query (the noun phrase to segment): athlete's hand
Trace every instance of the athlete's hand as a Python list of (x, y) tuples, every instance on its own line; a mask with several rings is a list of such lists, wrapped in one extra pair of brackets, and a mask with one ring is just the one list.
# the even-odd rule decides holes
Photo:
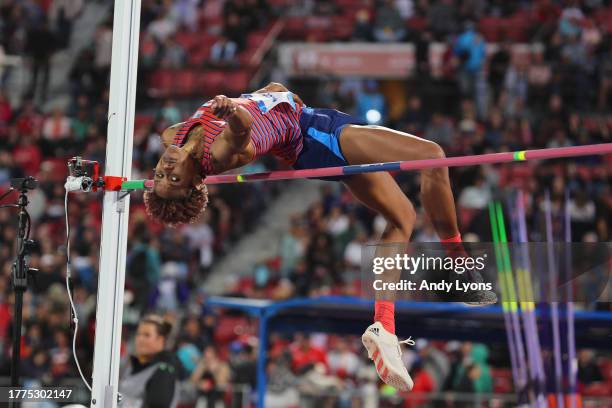
[(291, 92), (293, 96), (294, 101), (300, 106), (304, 106), (304, 104), (301, 98), (296, 93), (289, 91), (290, 90), (283, 85), (283, 84), (275, 82), (272, 82), (269, 84), (261, 90), (256, 92), (256, 93), (267, 92)]
[(214, 97), (210, 107), (214, 115), (222, 119), (225, 119), (233, 115), (237, 111), (238, 105), (225, 95), (218, 95)]

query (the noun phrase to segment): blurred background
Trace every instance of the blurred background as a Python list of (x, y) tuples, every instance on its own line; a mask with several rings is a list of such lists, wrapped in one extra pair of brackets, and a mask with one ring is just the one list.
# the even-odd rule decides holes
[[(441, 144), (448, 156), (612, 142), (612, 6), (608, 0), (328, 0), (143, 0), (134, 140), (133, 178), (149, 178), (162, 148), (158, 136), (165, 127), (189, 117), (200, 104), (219, 93), (234, 97), (274, 81), (284, 83), (310, 106), (336, 108), (377, 124), (417, 135)], [(168, 344), (181, 363), (182, 380), (187, 384), (200, 359), (224, 366), (212, 376), (216, 391), (201, 396), (211, 406), (248, 406), (256, 378), (257, 322), (246, 315), (209, 309), (205, 302), (211, 294), (275, 300), (326, 295), (359, 295), (361, 249), (384, 229), (384, 220), (358, 204), (340, 184), (304, 181), (209, 186), (210, 204), (199, 223), (170, 230), (145, 217), (141, 194), (132, 196), (126, 283), (122, 356), (132, 353), (135, 327), (146, 312), (157, 311), (175, 323)], [(23, 376), (33, 384), (82, 386), (72, 358), (68, 303), (65, 290), (64, 184), (67, 158), (77, 154), (104, 164), (112, 38), (112, 2), (75, 0), (3, 0), (0, 4), (0, 194), (7, 190), (10, 178), (30, 175), (40, 179), (40, 188), (29, 193), (35, 249), (29, 263), (40, 270), (25, 296), (22, 359)], [(415, 400), (382, 385), (357, 336), (294, 333), (271, 335), (268, 394), (299, 399), (299, 406), (473, 406), (479, 395), (508, 395), (513, 393), (508, 352), (503, 345), (423, 339), (403, 354), (422, 398)], [(543, 193), (551, 190), (556, 234), (560, 237), (564, 190), (569, 188), (573, 242), (607, 242), (612, 234), (612, 158), (608, 155), (513, 165), (491, 165), (450, 169), (463, 237), (472, 241), (491, 241), (486, 204), (516, 186), (528, 193), (527, 214), (531, 241), (543, 241)], [(93, 352), (101, 212), (101, 194), (75, 194), (69, 205), (72, 234), (74, 297), (79, 316), (78, 355), (89, 379)], [(16, 235), (16, 217), (7, 210), (0, 211), (0, 376), (8, 384), (11, 351), (12, 309), (11, 273)], [(607, 406), (603, 398), (612, 396), (612, 347), (604, 350), (579, 349), (578, 386), (589, 406)], [(438, 241), (419, 203), (419, 174), (410, 172), (395, 175), (420, 214), (413, 238), (418, 242)], [(282, 165), (270, 156), (248, 166), (243, 172), (280, 169)], [(579, 306), (588, 310), (611, 311), (609, 302)], [(448, 391), (462, 392), (467, 402), (448, 401)], [(184, 397), (184, 406), (195, 406), (198, 396)]]

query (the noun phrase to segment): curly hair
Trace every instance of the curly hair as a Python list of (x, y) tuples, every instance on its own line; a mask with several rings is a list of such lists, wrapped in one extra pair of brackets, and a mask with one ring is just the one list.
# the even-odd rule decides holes
[(208, 201), (208, 193), (206, 185), (202, 184), (202, 189), (193, 188), (189, 196), (181, 199), (166, 199), (159, 196), (153, 190), (144, 192), (144, 202), (147, 215), (158, 220), (167, 226), (174, 227), (180, 224), (194, 223), (206, 208)]

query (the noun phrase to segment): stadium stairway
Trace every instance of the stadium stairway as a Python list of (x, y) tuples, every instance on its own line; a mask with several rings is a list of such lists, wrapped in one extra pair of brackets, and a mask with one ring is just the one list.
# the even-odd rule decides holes
[(289, 230), (290, 218), (292, 214), (304, 212), (313, 203), (320, 198), (320, 186), (326, 182), (315, 180), (295, 180), (271, 204), (261, 218), (258, 226), (253, 232), (239, 240), (215, 266), (211, 274), (202, 286), (206, 293), (213, 295), (221, 294), (241, 277), (252, 275), (255, 263), (277, 255), (279, 242), (283, 233)]

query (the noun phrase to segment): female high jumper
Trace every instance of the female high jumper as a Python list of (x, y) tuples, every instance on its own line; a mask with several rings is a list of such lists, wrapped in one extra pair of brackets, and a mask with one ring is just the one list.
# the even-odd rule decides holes
[[(194, 222), (208, 203), (205, 176), (220, 173), (243, 166), (260, 156), (271, 153), (296, 169), (304, 169), (398, 161), (443, 158), (444, 153), (440, 146), (428, 140), (380, 126), (366, 125), (350, 115), (331, 109), (310, 108), (304, 105), (300, 98), (280, 83), (271, 83), (260, 90), (234, 99), (220, 95), (202, 105), (190, 119), (167, 128), (161, 136), (165, 150), (155, 168), (154, 187), (144, 195), (147, 211), (150, 216), (168, 225)], [(384, 217), (387, 223), (380, 243), (407, 243), (411, 236), (416, 218), (414, 207), (388, 172), (377, 172), (338, 177), (325, 178), (343, 182), (358, 200)], [(376, 293), (374, 323), (363, 333), (362, 340), (382, 380), (400, 390), (411, 390), (413, 383), (402, 360), (400, 343), (395, 335), (394, 294), (388, 291)], [(457, 224), (455, 205), (447, 168), (432, 168), (421, 171), (421, 201), (442, 243), (460, 243), (461, 239)], [(495, 293), (488, 291), (471, 291), (465, 303), (490, 304), (497, 301)], [(400, 270), (385, 272), (385, 281), (398, 281)]]

